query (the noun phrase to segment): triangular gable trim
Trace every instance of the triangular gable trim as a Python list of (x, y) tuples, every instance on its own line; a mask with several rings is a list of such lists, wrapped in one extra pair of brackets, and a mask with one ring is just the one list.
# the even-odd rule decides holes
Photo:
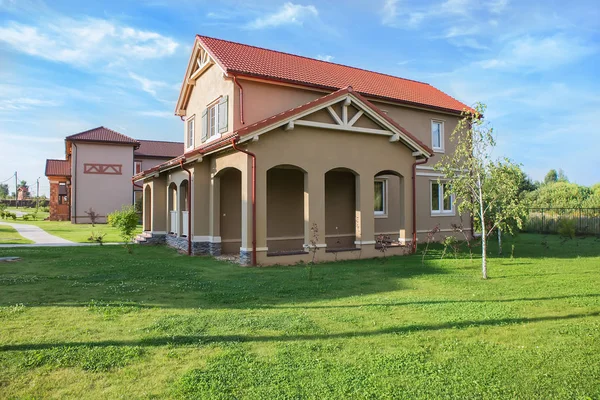
[(180, 91), (178, 99), (176, 104), (175, 115), (180, 116), (185, 116), (188, 103), (192, 90), (198, 78), (204, 74), (213, 64), (216, 64), (223, 73), (226, 74), (225, 70), (210, 51), (202, 43), (198, 36), (195, 41), (189, 61), (186, 70)]
[[(253, 132), (240, 137), (240, 143), (252, 140), (257, 140), (259, 136), (275, 129), (283, 126), (286, 131), (293, 130), (295, 126), (306, 126), (319, 128), (388, 136), (391, 142), (400, 141), (415, 152), (427, 157), (432, 157), (432, 151), (419, 143), (381, 115), (380, 113), (375, 110), (376, 106), (361, 100), (357, 94), (350, 90), (343, 96), (337, 96), (326, 102), (321, 103), (295, 114), (266, 126)], [(335, 121), (337, 123), (327, 123), (305, 120), (301, 119), (323, 109), (327, 110)], [(348, 118), (346, 111), (342, 111), (342, 116), (339, 116), (331, 107), (343, 101), (343, 110), (347, 110), (347, 106), (353, 105), (359, 110), (352, 118)], [(364, 118), (366, 116), (382, 127), (382, 129), (365, 128), (353, 125), (361, 118)]]

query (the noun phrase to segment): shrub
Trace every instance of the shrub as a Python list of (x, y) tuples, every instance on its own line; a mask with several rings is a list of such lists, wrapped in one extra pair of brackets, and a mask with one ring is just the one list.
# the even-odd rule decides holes
[(88, 241), (93, 242), (95, 242), (102, 246), (104, 242), (104, 238), (106, 235), (106, 233), (96, 233), (92, 231), (91, 234), (91, 235), (88, 239)]
[(12, 218), (13, 222), (14, 221), (18, 218), (17, 217), (15, 213), (10, 213), (9, 211), (8, 215), (9, 213), (8, 217)]
[(22, 219), (24, 221), (28, 221), (30, 218), (29, 214), (23, 214)]
[(143, 212), (143, 197), (141, 197), (136, 200), (134, 205), (135, 207), (135, 211), (139, 213), (142, 212)]
[(110, 226), (117, 228), (121, 237), (125, 243), (125, 247), (129, 253), (132, 253), (132, 248), (131, 243), (136, 234), (138, 222), (138, 216), (134, 207), (130, 205), (131, 206), (123, 206), (123, 208), (108, 215), (108, 222)]
[(558, 232), (562, 239), (572, 239), (575, 237), (576, 225), (575, 221), (574, 221), (570, 219), (564, 219), (564, 218), (559, 221), (558, 228)]
[(84, 211), (88, 216), (90, 219), (92, 226), (93, 227), (94, 227), (99, 217), (99, 215), (94, 209), (90, 207), (89, 210), (85, 211)]

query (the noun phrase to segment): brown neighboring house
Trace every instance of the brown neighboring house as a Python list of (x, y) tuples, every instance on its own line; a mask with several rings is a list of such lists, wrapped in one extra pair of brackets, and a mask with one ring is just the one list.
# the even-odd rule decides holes
[(50, 220), (69, 220), (73, 223), (91, 223), (87, 210), (93, 209), (98, 216), (98, 222), (105, 222), (108, 213), (134, 202), (137, 194), (141, 189), (132, 184), (131, 178), (136, 173), (159, 164), (183, 152), (183, 143), (156, 141), (137, 140), (105, 127), (99, 127), (66, 137), (65, 142), (66, 156), (64, 160), (47, 159), (45, 174), (50, 182), (50, 197), (49, 202)]
[(356, 68), (203, 36), (196, 36), (174, 114), (185, 119), (185, 152), (174, 159), (143, 171), (133, 179), (144, 185), (144, 228), (148, 240), (162, 241), (195, 254), (239, 254), (242, 264), (290, 264), (298, 262), (350, 259), (382, 256), (381, 247), (385, 243), (388, 254), (404, 254), (438, 224), (443, 235), (452, 235), (452, 224), (468, 223), (469, 217), (457, 215), (454, 199), (444, 195), (443, 177), (426, 164), (435, 155), (454, 151), (448, 139), (467, 106), (428, 84)]

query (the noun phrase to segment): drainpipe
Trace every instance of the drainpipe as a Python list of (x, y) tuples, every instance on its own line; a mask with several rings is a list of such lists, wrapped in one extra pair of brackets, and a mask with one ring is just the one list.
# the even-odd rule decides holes
[(191, 171), (183, 166), (184, 158), (181, 158), (179, 163), (181, 167), (184, 171), (188, 173), (188, 190), (187, 197), (188, 219), (188, 233), (187, 238), (188, 244), (188, 248), (187, 250), (188, 256), (191, 256), (192, 244), (192, 231), (191, 227), (192, 223), (191, 198), (192, 186), (192, 182)]
[(239, 94), (240, 112), (240, 120), (242, 125), (244, 125), (245, 124), (244, 120), (243, 107), (243, 88), (239, 82), (238, 81), (236, 76), (232, 75), (234, 83), (238, 86), (239, 90)]
[(256, 155), (253, 153), (246, 150), (241, 149), (236, 146), (236, 138), (232, 138), (231, 142), (234, 150), (244, 153), (248, 155), (252, 158), (252, 190), (251, 194), (252, 210), (252, 266), (257, 266), (256, 257), (257, 253), (256, 248), (257, 231), (256, 230)]
[(412, 226), (413, 233), (411, 246), (412, 248), (412, 253), (415, 253), (417, 249), (417, 235), (416, 212), (416, 169), (417, 165), (422, 165), (427, 163), (429, 159), (425, 158), (424, 160), (417, 160), (413, 163), (412, 170), (412, 215), (413, 219), (412, 223), (413, 227)]
[(73, 158), (74, 170), (73, 174), (74, 182), (71, 182), (72, 192), (71, 194), (73, 206), (73, 213), (72, 217), (74, 218), (74, 222), (76, 225), (77, 221), (76, 198), (77, 198), (76, 194), (77, 180), (77, 147), (75, 142), (71, 142), (73, 147), (75, 148), (75, 152), (73, 154)]

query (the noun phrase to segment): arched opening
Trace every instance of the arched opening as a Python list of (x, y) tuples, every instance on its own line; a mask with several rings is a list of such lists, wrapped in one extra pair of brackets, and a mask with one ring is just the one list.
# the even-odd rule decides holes
[(152, 215), (152, 191), (150, 185), (147, 185), (144, 190), (143, 203), (143, 231), (151, 231), (152, 229), (151, 223)]
[(384, 170), (375, 174), (374, 179), (374, 230), (376, 246), (379, 247), (385, 244), (386, 246), (403, 244), (405, 237), (405, 212), (404, 177), (396, 171), (390, 170)]
[(355, 171), (345, 168), (337, 168), (329, 171), (325, 174), (325, 241), (328, 250), (352, 249), (356, 247), (355, 243), (356, 237), (356, 195), (356, 180), (358, 175)]
[(180, 219), (179, 230), (179, 235), (188, 237), (189, 233), (188, 218), (189, 213), (188, 206), (189, 186), (187, 180), (184, 180), (179, 187), (179, 203), (178, 208), (180, 211), (179, 215)]
[(221, 239), (221, 254), (239, 254), (241, 245), (242, 227), (242, 208), (241, 171), (234, 168), (228, 168), (219, 172), (215, 177), (218, 181), (219, 190), (218, 191), (219, 196), (218, 203), (219, 204), (218, 215), (219, 226), (215, 233), (218, 232)]
[(267, 170), (267, 246), (270, 253), (280, 253), (299, 252), (303, 251), (305, 222), (305, 184), (306, 172), (301, 168), (291, 165), (279, 165)]
[(168, 219), (169, 233), (173, 234), (177, 234), (178, 232), (177, 203), (177, 186), (173, 181), (168, 188), (167, 195), (168, 215)]

